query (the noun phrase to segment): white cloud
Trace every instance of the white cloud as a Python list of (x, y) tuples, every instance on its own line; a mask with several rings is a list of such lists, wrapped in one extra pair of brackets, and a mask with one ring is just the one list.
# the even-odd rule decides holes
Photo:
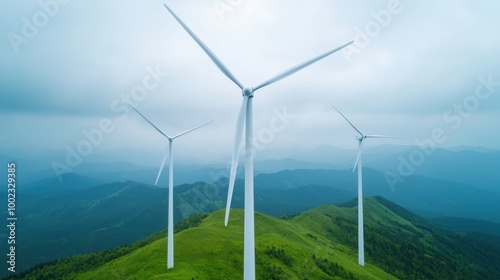
[[(3, 65), (0, 80), (1, 90), (16, 97), (0, 96), (4, 118), (16, 118), (16, 126), (48, 125), (57, 114), (61, 119), (114, 117), (109, 109), (110, 103), (142, 80), (145, 66), (159, 64), (172, 75), (141, 105), (141, 110), (162, 123), (181, 129), (209, 118), (217, 121), (199, 135), (205, 139), (214, 139), (209, 148), (223, 150), (231, 145), (235, 120), (240, 102), (240, 90), (227, 80), (164, 8), (161, 2), (75, 1), (69, 4), (17, 54), (13, 52), (6, 37), (0, 45)], [(428, 134), (427, 128), (440, 124), (440, 115), (451, 106), (473, 92), (479, 75), (493, 74), (500, 81), (498, 68), (500, 37), (494, 35), (500, 20), (496, 14), (500, 5), (491, 1), (401, 1), (403, 11), (393, 17), (390, 24), (379, 33), (361, 53), (348, 62), (342, 53), (338, 53), (278, 83), (255, 93), (255, 130), (266, 124), (273, 106), (280, 108), (284, 106), (301, 115), (300, 120), (275, 139), (283, 146), (302, 142), (306, 147), (311, 143), (350, 146), (349, 139), (339, 140), (326, 137), (325, 130), (341, 129), (334, 123), (338, 116), (327, 108), (333, 103), (357, 119), (359, 126), (371, 130), (413, 138)], [(168, 1), (170, 5), (243, 82), (256, 84), (293, 65), (352, 39), (356, 35), (354, 27), (363, 28), (373, 17), (372, 13), (386, 8), (389, 1), (307, 1), (258, 1), (244, 0), (221, 20), (211, 1)], [(465, 124), (449, 143), (499, 148), (497, 130), (491, 130), (500, 116), (500, 96), (496, 92), (471, 118), (471, 125)], [(36, 5), (3, 2), (0, 14), (6, 23), (0, 30), (4, 33), (22, 30), (22, 16), (31, 16), (37, 9)], [(53, 149), (65, 149), (48, 143), (60, 143), (50, 138), (74, 139), (83, 128), (81, 121), (61, 121), (58, 128), (42, 139)], [(26, 132), (15, 130), (10, 137), (2, 141), (3, 146), (25, 145)], [(131, 121), (131, 129), (116, 131), (115, 141), (131, 138), (140, 124)], [(146, 139), (129, 144), (140, 149), (150, 146)], [(192, 142), (193, 149), (200, 143)]]

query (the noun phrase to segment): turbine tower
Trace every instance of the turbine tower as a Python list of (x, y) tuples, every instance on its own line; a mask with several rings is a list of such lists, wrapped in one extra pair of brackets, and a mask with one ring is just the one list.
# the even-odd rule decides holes
[(181, 26), (208, 56), (224, 75), (236, 84), (242, 91), (243, 99), (237, 121), (234, 146), (231, 165), (228, 192), (228, 198), (226, 207), (225, 224), (227, 226), (234, 186), (240, 150), (241, 149), (243, 133), (245, 136), (245, 164), (244, 219), (244, 280), (255, 280), (255, 258), (254, 235), (254, 203), (253, 148), (253, 115), (252, 101), (255, 91), (283, 79), (308, 66), (332, 54), (353, 43), (352, 41), (295, 66), (254, 87), (246, 86), (239, 81), (223, 63), (195, 33), (170, 9), (168, 5), (164, 4), (166, 8)]
[(155, 187), (158, 182), (164, 166), (168, 156), (169, 162), (169, 170), (168, 203), (168, 233), (167, 256), (167, 268), (173, 268), (174, 264), (174, 255), (173, 232), (174, 232), (173, 225), (173, 149), (173, 140), (177, 138), (200, 128), (209, 124), (214, 121), (211, 121), (191, 129), (182, 132), (172, 137), (170, 137), (162, 131), (143, 115), (135, 108), (129, 104), (130, 107), (134, 110), (155, 129), (162, 135), (168, 139), (168, 144), (167, 148), (164, 153), (159, 171), (155, 183)]
[(335, 106), (332, 107), (352, 126), (355, 131), (359, 133), (355, 138), (358, 142), (358, 151), (356, 160), (353, 169), (353, 173), (357, 166), (358, 170), (358, 261), (359, 265), (364, 266), (364, 232), (363, 209), (363, 203), (362, 180), (362, 152), (364, 143), (366, 139), (371, 138), (388, 138), (401, 139), (397, 137), (378, 135), (365, 135), (350, 122)]

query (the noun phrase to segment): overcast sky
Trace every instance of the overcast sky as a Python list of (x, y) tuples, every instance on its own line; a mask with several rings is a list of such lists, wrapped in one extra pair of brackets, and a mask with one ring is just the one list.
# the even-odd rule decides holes
[[(260, 145), (270, 148), (287, 147), (307, 148), (325, 144), (346, 148), (356, 148), (355, 131), (330, 107), (335, 104), (363, 133), (401, 136), (404, 140), (376, 140), (372, 144), (410, 144), (432, 137), (434, 129), (440, 130), (439, 145), (445, 147), (466, 145), (500, 149), (500, 69), (499, 3), (495, 1), (408, 1), (343, 1), (323, 0), (305, 1), (223, 0), (219, 1), (169, 0), (168, 4), (226, 64), (240, 81), (249, 86), (255, 85), (294, 65), (352, 40), (355, 44), (277, 83), (256, 92), (254, 100), (254, 129)], [(104, 122), (103, 140), (93, 144), (92, 153), (102, 154), (131, 151), (162, 152), (166, 141), (135, 113), (125, 111), (124, 101), (129, 97), (139, 110), (168, 134), (174, 134), (213, 119), (215, 123), (176, 140), (177, 154), (182, 157), (230, 157), (235, 125), (241, 99), (241, 90), (221, 73), (163, 6), (163, 1), (41, 1), (0, 1), (0, 35), (0, 108), (1, 152), (35, 154), (48, 151), (62, 161), (67, 147), (76, 149), (86, 138), (82, 130), (95, 131)], [(294, 117), (282, 121), (284, 112)], [(49, 3), (45, 8), (39, 3)]]

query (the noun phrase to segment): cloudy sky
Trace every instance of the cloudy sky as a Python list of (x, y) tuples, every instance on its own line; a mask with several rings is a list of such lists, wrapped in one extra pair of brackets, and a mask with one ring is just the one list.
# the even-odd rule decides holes
[[(168, 0), (168, 4), (226, 64), (240, 81), (249, 86), (255, 85), (294, 65), (352, 40), (353, 45), (281, 81), (256, 92), (254, 100), (254, 128), (258, 144), (266, 148), (309, 148), (324, 144), (353, 149), (355, 133), (330, 106), (335, 104), (363, 133), (401, 136), (404, 140), (391, 140), (387, 143), (411, 145), (434, 136), (442, 147), (473, 146), (500, 149), (500, 68), (499, 3), (492, 1), (412, 1), (408, 0), (346, 1), (320, 0), (309, 1), (259, 0)], [(63, 161), (68, 148), (85, 150), (86, 133), (95, 136), (90, 153), (103, 156), (122, 153), (122, 159), (131, 161), (138, 150), (147, 153), (162, 151), (166, 141), (136, 114), (125, 107), (126, 102), (134, 103), (140, 111), (167, 133), (174, 134), (210, 120), (215, 123), (178, 140), (179, 156), (185, 158), (229, 158), (241, 96), (240, 89), (224, 76), (167, 11), (161, 1), (110, 1), (43, 0), (39, 1), (0, 1), (1, 24), (0, 57), (0, 154), (24, 156), (42, 154)]]

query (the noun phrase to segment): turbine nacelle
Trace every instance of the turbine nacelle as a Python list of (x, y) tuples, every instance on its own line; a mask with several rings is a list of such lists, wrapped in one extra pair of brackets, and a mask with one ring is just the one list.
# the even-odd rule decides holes
[(353, 129), (359, 133), (355, 138), (359, 142), (358, 151), (355, 163), (353, 169), (353, 173), (356, 168), (358, 168), (358, 261), (359, 265), (364, 266), (364, 233), (363, 210), (363, 203), (362, 180), (362, 155), (363, 147), (365, 142), (364, 140), (368, 138), (392, 138), (401, 139), (396, 137), (381, 135), (365, 135), (357, 128), (334, 106), (333, 107), (349, 124)]
[(254, 94), (254, 89), (251, 87), (245, 87), (242, 89), (242, 93), (243, 97), (252, 97), (254, 96), (253, 92)]
[(255, 91), (279, 81), (340, 50), (355, 42), (352, 41), (322, 54), (299, 64), (253, 87), (246, 87), (237, 79), (220, 59), (215, 54), (165, 3), (166, 8), (175, 19), (189, 35), (207, 55), (215, 65), (226, 77), (232, 81), (242, 90), (243, 100), (236, 124), (235, 143), (231, 163), (231, 167), (229, 179), (228, 194), (226, 206), (225, 225), (227, 226), (237, 169), (239, 156), (244, 135), (246, 149), (245, 158), (245, 203), (244, 207), (245, 211), (244, 218), (244, 280), (255, 280), (255, 257), (254, 208), (253, 143), (253, 130), (252, 101)]
[(155, 186), (157, 185), (164, 166), (168, 156), (169, 162), (169, 176), (168, 199), (168, 232), (167, 259), (167, 268), (169, 269), (174, 267), (174, 252), (173, 233), (174, 229), (173, 222), (173, 169), (173, 157), (172, 150), (173, 140), (181, 136), (191, 132), (211, 123), (212, 121), (208, 122), (204, 124), (190, 129), (182, 132), (172, 137), (169, 136), (161, 130), (148, 119), (137, 110), (136, 108), (129, 104), (130, 107), (135, 111), (156, 130), (162, 135), (168, 139), (169, 143), (167, 150), (165, 150), (159, 171), (155, 182)]

